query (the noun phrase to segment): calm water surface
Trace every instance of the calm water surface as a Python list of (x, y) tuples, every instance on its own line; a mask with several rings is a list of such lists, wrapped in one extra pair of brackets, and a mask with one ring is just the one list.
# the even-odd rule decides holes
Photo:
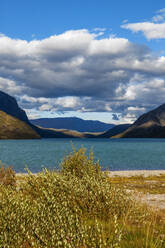
[[(155, 169), (165, 169), (165, 139), (96, 139), (73, 139), (72, 142), (74, 146), (78, 149), (83, 145), (88, 151), (92, 148), (94, 152), (95, 158), (100, 160), (100, 164), (103, 169), (118, 170), (126, 170)], [(28, 167), (32, 172), (36, 172), (40, 171), (44, 167), (51, 169), (54, 168), (59, 168), (60, 163), (65, 155), (66, 155), (72, 150), (71, 143), (71, 139), (44, 139), (40, 140), (0, 140), (0, 158), (1, 162), (7, 165), (12, 165), (14, 169), (18, 172), (25, 172), (25, 168)]]

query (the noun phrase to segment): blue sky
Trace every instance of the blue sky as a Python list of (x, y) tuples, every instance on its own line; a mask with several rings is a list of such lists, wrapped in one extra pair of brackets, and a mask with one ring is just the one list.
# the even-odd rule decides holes
[(165, 5), (162, 0), (152, 1), (147, 0), (143, 1), (119, 0), (114, 1), (106, 0), (82, 0), (59, 1), (51, 0), (28, 0), (0, 0), (0, 57), (1, 61), (0, 68), (0, 89), (15, 96), (18, 100), (20, 105), (25, 108), (28, 114), (33, 117), (52, 116), (77, 116), (88, 119), (98, 119), (103, 121), (120, 123), (125, 122), (131, 122), (144, 112), (149, 110), (158, 105), (165, 102), (164, 94), (165, 86), (165, 64), (164, 58), (165, 52)]
[[(151, 19), (155, 12), (165, 7), (165, 5), (162, 0), (152, 1), (152, 5), (150, 0), (141, 0), (137, 1), (127, 0), (124, 1), (120, 0), (113, 1), (107, 0), (69, 0), (71, 1), (63, 0), (58, 1), (54, 0), (14, 0), (16, 1), (8, 0), (1, 0), (0, 3), (0, 23), (1, 33), (13, 38), (17, 38), (21, 39), (30, 40), (34, 38), (41, 39), (48, 37), (55, 34), (59, 34), (71, 29), (85, 29), (92, 30), (97, 27), (101, 28), (105, 28), (119, 37), (124, 37), (141, 43), (145, 42), (141, 34), (135, 37), (131, 33), (120, 28), (120, 26), (124, 20), (128, 20), (128, 22), (137, 22)], [(157, 50), (157, 45), (152, 44)]]

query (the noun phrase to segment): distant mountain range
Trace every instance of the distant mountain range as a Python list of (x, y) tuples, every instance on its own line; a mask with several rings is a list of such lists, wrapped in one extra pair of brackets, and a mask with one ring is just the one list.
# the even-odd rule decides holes
[(34, 120), (29, 121), (25, 111), (21, 109), (18, 105), (16, 100), (11, 96), (1, 91), (0, 92), (0, 139), (23, 139), (56, 138), (165, 138), (165, 104), (164, 104), (153, 110), (140, 116), (132, 125), (128, 124), (124, 124), (118, 125), (109, 124), (98, 121), (93, 121), (83, 120), (79, 118), (74, 117), (68, 118), (45, 118)]
[(85, 120), (75, 117), (64, 117), (60, 118), (43, 118), (31, 120), (29, 121), (34, 125), (36, 125), (45, 128), (63, 129), (74, 130), (80, 132), (103, 132), (115, 126), (114, 124), (108, 124), (103, 122), (91, 120)]
[[(60, 129), (40, 127), (35, 125), (29, 121), (27, 116), (24, 110), (19, 107), (15, 98), (1, 91), (0, 92), (0, 139), (20, 139), (53, 138), (89, 138), (96, 137), (97, 134), (95, 134), (96, 130), (102, 131), (114, 126), (113, 124), (111, 125), (97, 121), (84, 121), (78, 118), (73, 118), (69, 121), (71, 130), (65, 129), (65, 125), (57, 126), (61, 128)], [(80, 125), (81, 128), (83, 128), (82, 123), (84, 123), (84, 127), (83, 131), (89, 130), (89, 125), (93, 133), (85, 132), (85, 133), (74, 130), (75, 125)], [(64, 124), (67, 120), (63, 120)], [(95, 129), (95, 122), (97, 127)], [(72, 127), (71, 123), (74, 123)], [(100, 129), (98, 128), (100, 124)], [(73, 122), (76, 121), (76, 124)], [(94, 129), (93, 131), (92, 126)]]

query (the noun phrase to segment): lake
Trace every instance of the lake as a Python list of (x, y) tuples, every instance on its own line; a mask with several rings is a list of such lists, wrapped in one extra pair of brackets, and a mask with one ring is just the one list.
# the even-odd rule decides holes
[(165, 169), (165, 139), (71, 139), (43, 139), (41, 140), (0, 140), (0, 159), (3, 164), (8, 165), (12, 165), (16, 172), (25, 172), (25, 168), (27, 167), (34, 173), (42, 170), (43, 166), (50, 169), (58, 169), (63, 157), (67, 155), (72, 149), (72, 143), (77, 149), (83, 146), (89, 151), (92, 147), (94, 153), (95, 159), (99, 159), (101, 165), (103, 170), (139, 170), (143, 169), (152, 170), (161, 170)]

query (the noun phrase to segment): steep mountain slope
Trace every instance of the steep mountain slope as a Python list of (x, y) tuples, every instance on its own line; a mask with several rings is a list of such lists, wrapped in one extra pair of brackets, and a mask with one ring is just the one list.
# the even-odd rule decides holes
[(80, 132), (103, 132), (115, 126), (114, 124), (108, 124), (103, 122), (90, 120), (84, 120), (79, 118), (73, 117), (65, 117), (61, 118), (44, 118), (32, 120), (29, 121), (34, 125), (36, 125), (45, 128), (64, 129), (74, 130)]
[(155, 109), (148, 112), (140, 116), (134, 123), (134, 125), (141, 125), (151, 122), (149, 123), (153, 123), (155, 125), (165, 126), (165, 104), (163, 104), (161, 105)]
[(23, 121), (28, 122), (28, 119), (26, 114), (24, 110), (23, 110), (19, 107), (15, 98), (1, 91), (0, 92), (0, 110), (1, 110), (6, 113)]
[[(19, 107), (15, 98), (1, 91), (0, 92), (0, 139), (23, 139), (44, 138), (67, 138), (76, 137), (76, 133), (71, 132), (69, 131), (65, 131), (63, 130), (59, 131), (48, 129), (41, 128), (34, 125), (30, 123), (26, 114), (24, 110), (23, 110)], [(78, 132), (77, 137), (81, 136)]]
[(39, 139), (40, 137), (30, 126), (23, 121), (20, 120), (2, 111), (0, 111), (0, 139)]
[(149, 112), (144, 114), (137, 119), (133, 124), (132, 126), (122, 133), (118, 135), (114, 136), (114, 138), (165, 138), (165, 103), (157, 108)]

